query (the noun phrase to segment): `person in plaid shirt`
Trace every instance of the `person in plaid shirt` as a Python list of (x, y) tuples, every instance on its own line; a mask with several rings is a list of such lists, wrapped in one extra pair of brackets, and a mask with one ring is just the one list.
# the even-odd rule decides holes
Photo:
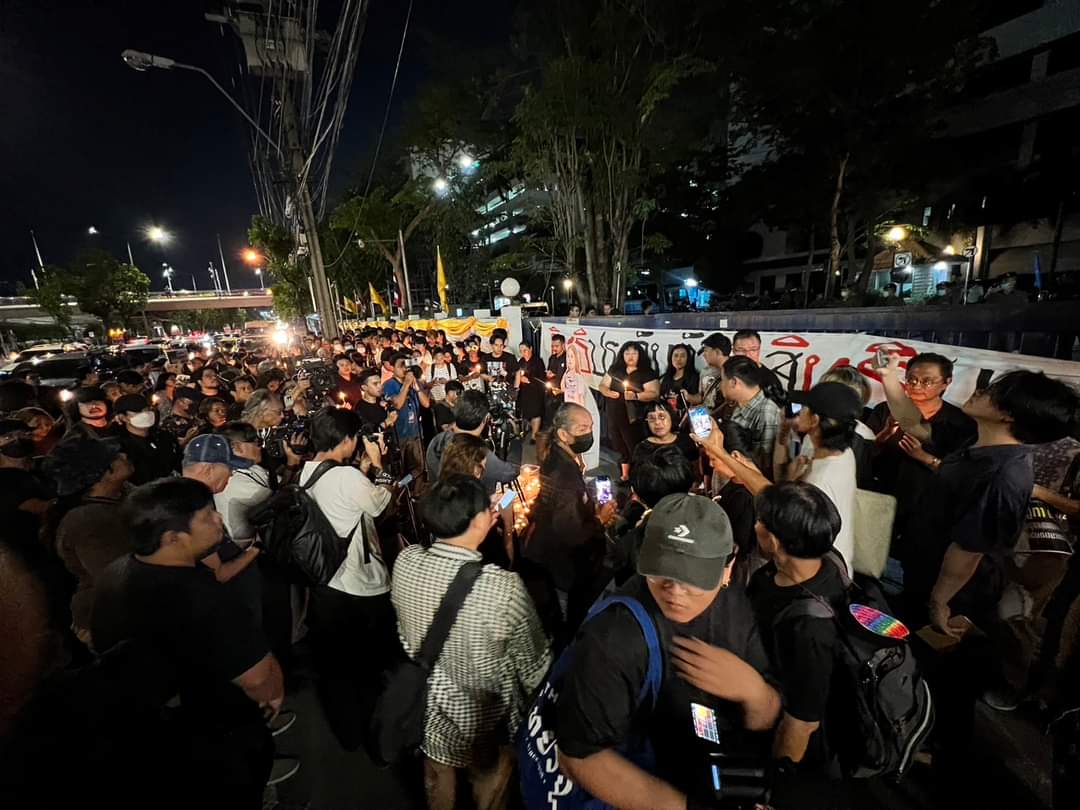
[[(458, 769), (465, 769), (478, 810), (496, 810), (505, 806), (513, 768), (511, 741), (526, 712), (528, 702), (552, 663), (551, 648), (532, 602), (519, 575), (490, 564), (484, 568), (465, 601), (430, 677), (423, 747), (425, 758), (425, 786), (430, 810), (450, 810), (455, 804)], [(482, 559), (478, 549), (498, 517), (481, 481), (459, 474), (439, 482), (420, 503), (421, 516), (435, 539), (431, 544), (411, 546), (402, 551), (395, 564), (391, 595), (397, 615), (399, 636), (407, 654), (415, 658), (445, 594), (461, 566)]]

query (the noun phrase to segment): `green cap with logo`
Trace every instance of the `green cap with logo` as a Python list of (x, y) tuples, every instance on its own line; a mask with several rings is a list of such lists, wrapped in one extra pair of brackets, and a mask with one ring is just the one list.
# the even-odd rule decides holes
[(720, 584), (728, 560), (735, 548), (732, 528), (726, 512), (709, 498), (701, 495), (679, 493), (666, 496), (658, 502), (648, 516), (637, 567), (638, 573), (644, 576), (671, 579), (702, 590), (711, 590)]

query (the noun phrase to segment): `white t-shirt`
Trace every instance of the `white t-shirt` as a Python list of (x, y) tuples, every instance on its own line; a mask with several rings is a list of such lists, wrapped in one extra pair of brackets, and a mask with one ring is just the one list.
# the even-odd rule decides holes
[[(862, 421), (856, 420), (855, 425), (855, 433), (861, 437), (866, 441), (872, 442), (876, 440), (876, 436), (872, 430), (866, 425)], [(799, 454), (812, 459), (815, 449), (812, 439), (808, 434), (800, 439)]]
[(445, 400), (445, 382), (457, 378), (457, 371), (453, 364), (444, 364), (439, 366), (433, 365), (429, 366), (424, 372), (424, 382), (431, 385), (429, 393), (432, 399), (437, 402)]
[(226, 488), (214, 496), (216, 509), (222, 516), (225, 527), (230, 537), (241, 546), (256, 538), (256, 530), (247, 522), (247, 511), (253, 506), (260, 503), (271, 495), (268, 471), (257, 464), (248, 469), (235, 471), (230, 477)]
[[(344, 538), (352, 534), (344, 562), (328, 584), (331, 588), (356, 596), (373, 596), (387, 593), (390, 589), (389, 575), (380, 553), (373, 518), (382, 513), (389, 503), (392, 496), (389, 490), (375, 485), (358, 469), (348, 466), (339, 466), (326, 472), (314, 485), (309, 492), (339, 537)], [(299, 483), (304, 484), (319, 465), (319, 461), (307, 461), (302, 470)], [(365, 555), (363, 536), (366, 531), (370, 555)], [(364, 532), (359, 525), (361, 520), (365, 521)]]
[(856, 467), (854, 452), (849, 448), (840, 455), (813, 459), (811, 466), (803, 480), (818, 487), (832, 500), (838, 511), (841, 519), (841, 528), (834, 542), (834, 546), (844, 559), (849, 571), (853, 571), (854, 553), (854, 525), (856, 482)]

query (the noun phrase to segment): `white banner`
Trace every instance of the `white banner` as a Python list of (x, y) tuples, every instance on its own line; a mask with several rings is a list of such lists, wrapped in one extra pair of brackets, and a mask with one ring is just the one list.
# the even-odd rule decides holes
[[(840, 365), (854, 365), (872, 383), (871, 405), (882, 401), (884, 396), (877, 373), (871, 367), (875, 350), (880, 346), (895, 346), (906, 359), (924, 352), (936, 352), (955, 362), (954, 378), (945, 399), (961, 405), (976, 388), (981, 376), (983, 383), (1003, 372), (1019, 369), (1041, 371), (1080, 389), (1080, 362), (1075, 362), (903, 339), (880, 337), (864, 333), (791, 333), (763, 332), (761, 355), (763, 364), (774, 370), (788, 390), (807, 390), (830, 368)], [(579, 367), (594, 387), (598, 386), (607, 368), (611, 366), (621, 345), (629, 340), (645, 344), (653, 366), (660, 373), (666, 370), (669, 346), (686, 343), (697, 352), (696, 366), (702, 370), (705, 365), (700, 354), (702, 341), (710, 332), (701, 331), (655, 330), (544, 322), (542, 326), (541, 348), (544, 359), (550, 355), (551, 335), (560, 334), (566, 338), (568, 351), (573, 351)]]

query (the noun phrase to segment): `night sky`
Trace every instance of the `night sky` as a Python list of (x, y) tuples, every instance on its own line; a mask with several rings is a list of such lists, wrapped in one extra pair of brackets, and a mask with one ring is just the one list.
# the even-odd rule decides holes
[[(0, 0), (0, 240), (0, 285), (31, 284), (30, 271), (36, 264), (29, 230), (35, 231), (46, 264), (64, 264), (92, 240), (122, 258), (130, 241), (136, 263), (151, 276), (153, 289), (164, 288), (159, 265), (166, 260), (176, 269), (175, 287), (190, 288), (195, 273), (199, 288), (207, 287), (207, 261), (219, 264), (215, 234), (220, 233), (233, 287), (256, 287), (258, 282), (239, 260), (250, 218), (257, 208), (247, 162), (245, 122), (202, 76), (186, 71), (133, 71), (119, 57), (125, 47), (150, 52), (203, 67), (228, 88), (235, 71), (236, 35), (202, 19), (204, 11), (215, 6), (194, 0)], [(334, 160), (332, 195), (357, 180), (361, 158), (374, 143), (383, 114), (408, 4), (407, 0), (372, 0), (339, 149)], [(391, 117), (391, 126), (428, 74), (423, 43), (434, 31), (467, 47), (490, 45), (505, 38), (513, 3), (490, 0), (416, 0)], [(175, 238), (163, 253), (142, 234), (151, 223), (167, 228)], [(91, 224), (101, 232), (97, 237), (86, 234)], [(323, 0), (322, 8), (337, 8), (337, 2)]]

